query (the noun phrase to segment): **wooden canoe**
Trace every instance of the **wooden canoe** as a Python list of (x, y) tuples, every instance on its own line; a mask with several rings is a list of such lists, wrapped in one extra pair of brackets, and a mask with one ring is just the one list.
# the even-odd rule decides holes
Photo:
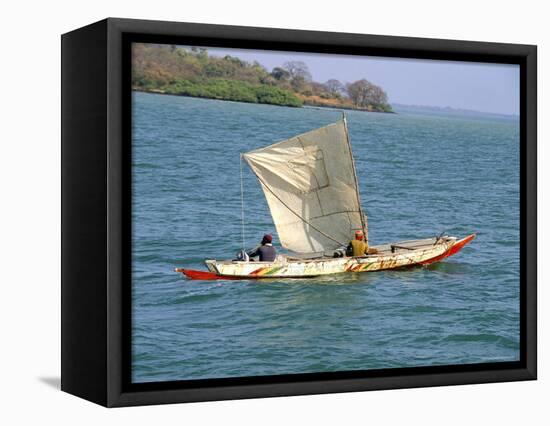
[(472, 234), (459, 240), (448, 236), (396, 242), (372, 247), (376, 252), (363, 257), (322, 257), (307, 259), (301, 259), (288, 256), (280, 256), (273, 262), (254, 262), (205, 260), (208, 271), (203, 271), (184, 268), (175, 268), (176, 272), (183, 273), (187, 278), (195, 280), (231, 280), (277, 278), (308, 278), (343, 273), (351, 273), (370, 272), (407, 267), (418, 265), (428, 265), (440, 261), (457, 253), (475, 238), (476, 234)]

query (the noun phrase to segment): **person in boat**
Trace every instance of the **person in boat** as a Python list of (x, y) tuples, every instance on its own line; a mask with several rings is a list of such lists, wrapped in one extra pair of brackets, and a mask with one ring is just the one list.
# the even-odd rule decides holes
[(355, 233), (355, 239), (350, 242), (345, 253), (349, 256), (357, 257), (362, 256), (369, 254), (369, 250), (368, 243), (364, 239), (364, 232), (358, 229)]
[(275, 261), (276, 257), (276, 250), (272, 243), (272, 234), (265, 234), (261, 242), (261, 245), (251, 251), (247, 253), (250, 258), (259, 257), (259, 262), (271, 262)]

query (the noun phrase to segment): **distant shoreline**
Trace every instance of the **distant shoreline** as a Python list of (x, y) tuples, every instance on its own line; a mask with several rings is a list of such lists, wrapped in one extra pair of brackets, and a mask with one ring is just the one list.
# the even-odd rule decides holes
[(173, 93), (160, 89), (147, 89), (136, 87), (132, 87), (132, 92), (166, 95), (192, 98), (234, 102), (263, 105), (280, 106), (295, 108), (312, 108), (342, 110), (369, 112), (379, 113), (396, 114), (397, 112), (392, 110), (390, 111), (382, 111), (370, 108), (364, 108), (347, 105), (342, 105), (318, 102), (310, 102), (305, 99), (302, 105), (287, 105), (275, 103), (246, 101), (241, 99), (221, 98), (201, 96), (196, 96), (188, 94), (183, 94)]
[(474, 110), (468, 109), (448, 107), (450, 106), (443, 107), (424, 105), (404, 104), (394, 103), (393, 106), (398, 112), (408, 112), (413, 113), (426, 112), (436, 114), (449, 115), (447, 114), (466, 117), (473, 116), (471, 117), (484, 116), (512, 120), (519, 119), (519, 115), (515, 114), (509, 114)]
[(393, 109), (391, 110), (380, 110), (375, 108), (369, 107), (364, 108), (355, 106), (354, 105), (333, 103), (329, 102), (316, 101), (312, 101), (305, 98), (304, 100), (303, 107), (314, 108), (324, 108), (346, 110), (367, 112), (395, 114), (396, 113)]

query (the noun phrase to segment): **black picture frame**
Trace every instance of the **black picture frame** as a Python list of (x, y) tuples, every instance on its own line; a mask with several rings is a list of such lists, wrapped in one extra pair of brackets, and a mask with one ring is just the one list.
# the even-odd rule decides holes
[[(367, 35), (109, 18), (62, 35), (62, 335), (61, 386), (64, 391), (108, 407), (199, 401), (450, 385), (536, 379), (537, 323), (537, 227), (536, 183), (537, 129), (537, 46)], [(517, 64), (520, 68), (520, 361), (493, 363), (342, 372), (146, 383), (131, 383), (130, 378), (130, 290), (131, 122), (131, 42), (141, 42), (327, 53)]]

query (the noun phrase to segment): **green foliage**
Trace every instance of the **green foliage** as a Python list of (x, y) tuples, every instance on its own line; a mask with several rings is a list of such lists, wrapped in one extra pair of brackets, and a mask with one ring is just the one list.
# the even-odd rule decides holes
[(382, 112), (393, 112), (393, 110), (390, 104), (386, 103), (382, 103), (384, 104), (380, 104), (374, 105), (375, 111)]
[(260, 103), (280, 105), (297, 107), (302, 106), (303, 102), (289, 91), (275, 87), (232, 80), (219, 79), (201, 81), (179, 80), (175, 83), (164, 86), (160, 89), (164, 92), (169, 94), (191, 96), (196, 97), (254, 103)]
[(287, 90), (271, 86), (257, 86), (255, 92), (259, 103), (282, 105), (290, 106), (299, 107), (303, 105), (303, 101)]

